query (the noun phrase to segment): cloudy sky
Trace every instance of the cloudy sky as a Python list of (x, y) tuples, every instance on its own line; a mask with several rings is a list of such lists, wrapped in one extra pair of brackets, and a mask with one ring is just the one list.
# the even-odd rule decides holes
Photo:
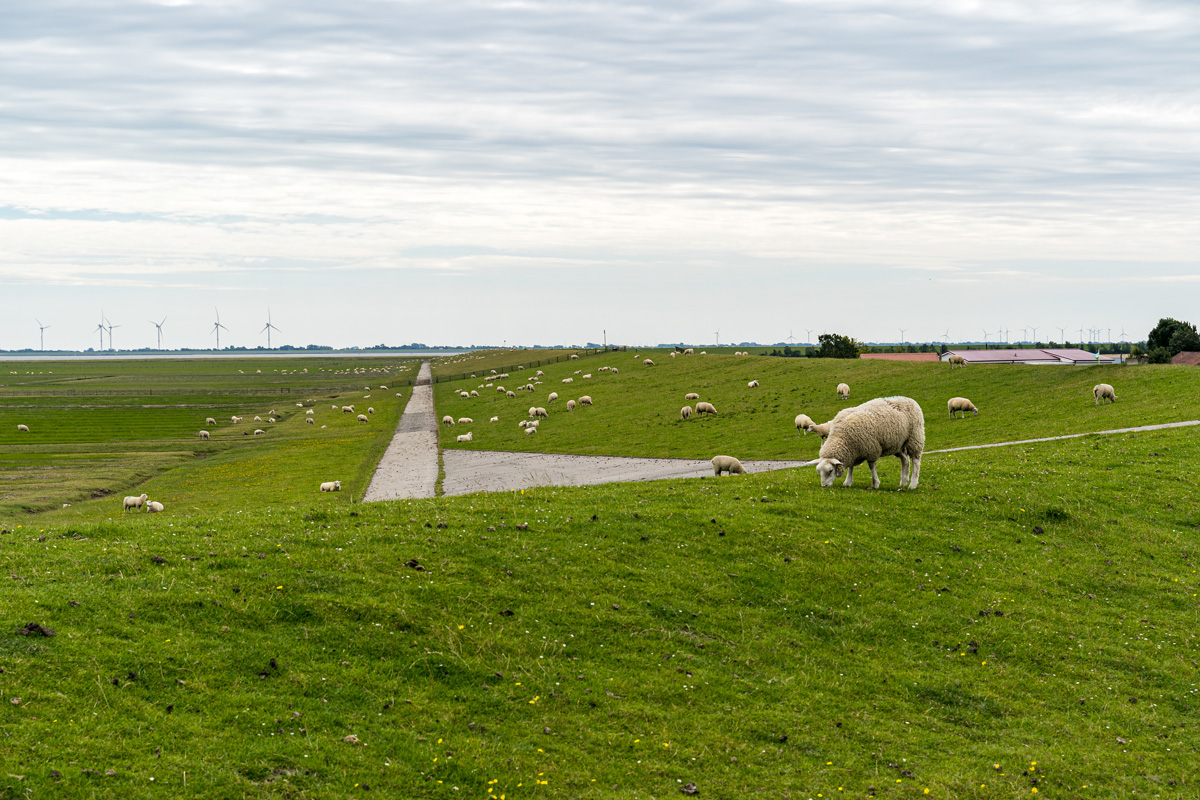
[(97, 347), (101, 313), (113, 324), (116, 347), (153, 346), (160, 318), (166, 347), (211, 346), (215, 308), (225, 326), (221, 345), (265, 346), (268, 308), (281, 344), (509, 343), (660, 342), (803, 341), (826, 330), (873, 341), (975, 339), (1037, 326), (1039, 340), (1097, 327), (1140, 340), (1161, 315), (1200, 321), (1200, 7), (1188, 0), (821, 0), (657, 3), (176, 0), (7, 0), (0, 15), (0, 348), (37, 347), (39, 319), (49, 348)]

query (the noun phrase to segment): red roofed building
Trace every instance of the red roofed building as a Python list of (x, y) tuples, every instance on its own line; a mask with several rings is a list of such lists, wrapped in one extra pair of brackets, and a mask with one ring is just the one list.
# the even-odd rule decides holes
[(1173, 356), (1170, 363), (1175, 365), (1200, 366), (1200, 352), (1194, 352), (1184, 351)]
[(959, 355), (969, 364), (1022, 364), (1045, 365), (1089, 365), (1118, 363), (1111, 358), (1075, 348), (1058, 348), (1054, 349), (1000, 349), (978, 350), (951, 350), (941, 355), (941, 360), (945, 361), (952, 355)]

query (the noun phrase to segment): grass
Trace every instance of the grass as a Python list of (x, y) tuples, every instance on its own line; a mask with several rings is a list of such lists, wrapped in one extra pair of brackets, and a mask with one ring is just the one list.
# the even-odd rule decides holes
[[(517, 390), (535, 378), (523, 371), (489, 388), (478, 388), (482, 380), (445, 382), (434, 387), (438, 413), (475, 419), (473, 442), (462, 444), (443, 436), (442, 447), (629, 456), (707, 458), (722, 452), (742, 458), (815, 459), (820, 443), (819, 437), (797, 435), (793, 417), (803, 412), (819, 423), (830, 419), (842, 408), (877, 396), (905, 395), (917, 400), (925, 411), (927, 450), (1196, 419), (1197, 407), (1186, 399), (1200, 393), (1200, 371), (1161, 366), (1052, 367), (1028, 366), (975, 366), (953, 370), (941, 363), (791, 359), (713, 355), (670, 358), (663, 352), (643, 351), (637, 354), (601, 354), (543, 367), (544, 377), (533, 393)], [(693, 391), (717, 407), (718, 416), (680, 420), (685, 394)], [(524, 436), (517, 425), (531, 406), (545, 406), (551, 414), (536, 436)], [(950, 421), (945, 402), (953, 396), (969, 396), (980, 410), (978, 417)], [(1100, 380), (1114, 384), (1119, 401), (1114, 405), (1095, 406), (1090, 389)], [(567, 413), (566, 399), (591, 395), (595, 405)], [(843, 380), (851, 386), (851, 400), (839, 402), (833, 389)], [(517, 393), (509, 400), (495, 390), (501, 384)], [(479, 398), (459, 399), (462, 390), (480, 392)], [(645, 354), (657, 361), (653, 368), (640, 366)], [(616, 366), (619, 374), (598, 371), (600, 366)], [(549, 392), (558, 392), (560, 400), (548, 403)], [(761, 382), (757, 390), (746, 387), (753, 378)]]

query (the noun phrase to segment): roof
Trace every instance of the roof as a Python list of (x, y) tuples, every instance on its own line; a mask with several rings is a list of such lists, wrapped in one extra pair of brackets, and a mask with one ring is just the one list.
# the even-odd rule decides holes
[(911, 361), (938, 361), (939, 357), (937, 353), (928, 352), (930, 353), (864, 353), (859, 356), (863, 359), (880, 360)]
[(1072, 348), (1032, 349), (959, 350), (951, 350), (941, 356), (943, 360), (952, 355), (959, 355), (968, 363), (1071, 364), (1115, 363), (1112, 358), (1080, 349)]
[(1176, 365), (1200, 366), (1200, 352), (1189, 351), (1185, 351), (1173, 356), (1170, 363)]

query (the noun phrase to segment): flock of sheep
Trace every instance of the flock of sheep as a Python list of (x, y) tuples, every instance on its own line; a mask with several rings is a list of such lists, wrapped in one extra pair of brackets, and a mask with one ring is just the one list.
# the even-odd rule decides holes
[[(535, 392), (537, 386), (543, 383), (544, 372), (540, 369), (535, 372), (533, 380), (517, 387), (515, 392), (497, 383), (510, 377), (508, 373), (498, 373), (494, 368), (481, 384), (474, 390), (463, 390), (458, 393), (460, 399), (467, 400), (481, 397), (479, 390), (492, 388), (509, 400), (517, 397), (516, 391)], [(550, 418), (548, 407), (537, 406), (530, 406), (527, 413), (528, 419), (519, 420), (518, 427), (528, 436), (536, 433), (542, 420)], [(568, 399), (564, 405), (566, 412), (571, 412), (584, 406), (593, 406), (593, 398), (589, 395), (583, 395), (576, 399)], [(473, 424), (473, 418), (461, 417), (456, 420), (453, 415), (444, 415), (440, 423), (445, 427), (467, 424)], [(592, 379), (593, 375), (589, 373), (583, 374), (581, 370), (576, 370), (574, 375), (563, 379), (564, 384), (574, 383), (574, 376), (579, 376), (581, 380)], [(456, 436), (456, 441), (461, 443), (473, 441), (473, 430)], [(619, 373), (619, 369), (611, 366), (598, 367), (598, 372), (606, 372), (614, 375)], [(550, 391), (547, 398), (548, 406), (559, 400), (558, 392)], [(499, 422), (499, 416), (491, 416), (489, 422)], [(569, 360), (578, 360), (579, 356), (573, 354)], [(477, 378), (477, 374), (472, 373), (471, 378)], [(523, 370), (524, 366), (519, 366), (517, 370)]]

